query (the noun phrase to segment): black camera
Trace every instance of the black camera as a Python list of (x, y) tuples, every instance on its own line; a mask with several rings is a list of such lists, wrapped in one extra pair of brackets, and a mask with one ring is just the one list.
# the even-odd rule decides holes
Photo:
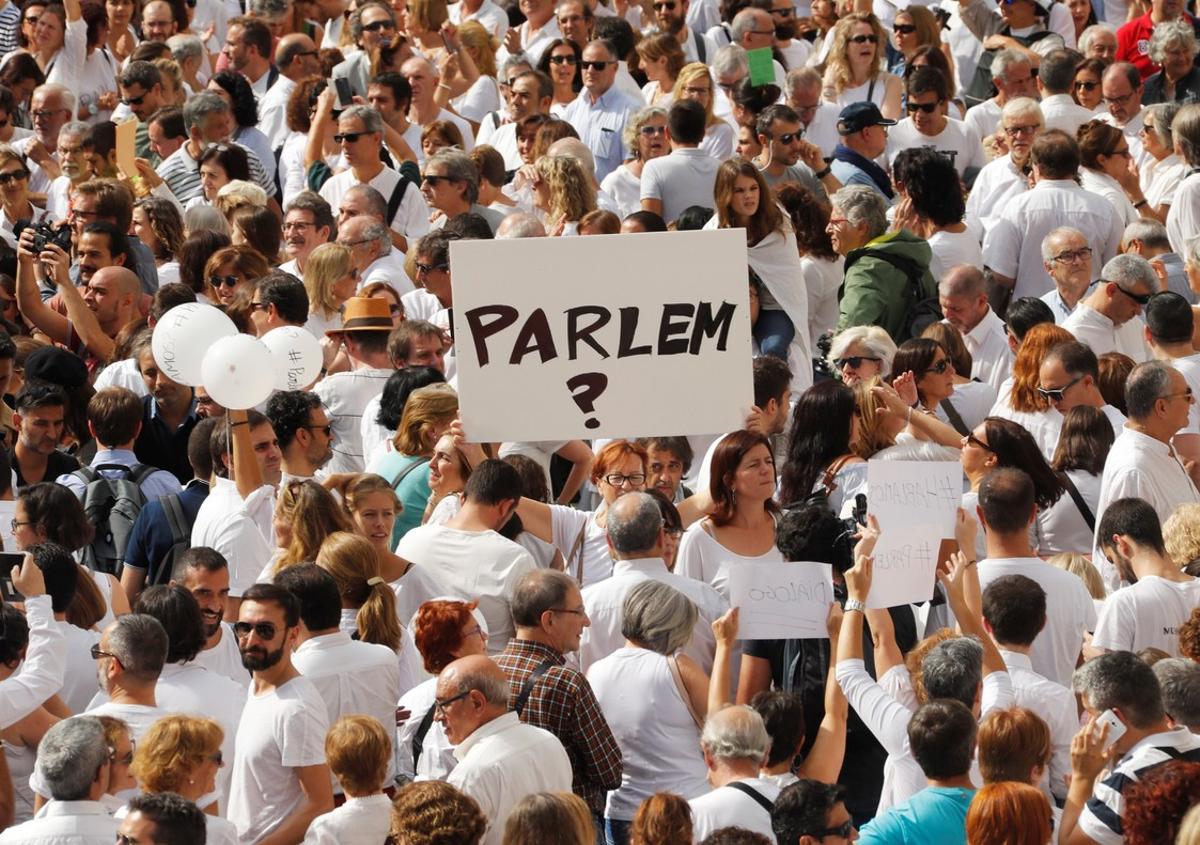
[(33, 246), (36, 253), (42, 252), (48, 244), (56, 245), (68, 253), (71, 247), (71, 235), (70, 228), (66, 226), (55, 228), (47, 223), (32, 224), (33, 236)]

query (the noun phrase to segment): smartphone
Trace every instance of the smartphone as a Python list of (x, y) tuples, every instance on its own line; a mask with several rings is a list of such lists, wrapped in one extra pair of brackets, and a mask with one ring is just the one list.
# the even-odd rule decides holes
[(25, 558), (25, 554), (15, 553), (0, 553), (0, 597), (7, 603), (16, 603), (23, 602), (24, 598), (14, 586), (11, 576), (11, 571), (14, 566), (21, 566)]
[(353, 93), (348, 79), (341, 77), (331, 79), (337, 95), (337, 106), (338, 110), (344, 110), (353, 105)]
[(1098, 718), (1096, 724), (1098, 729), (1101, 725), (1108, 725), (1109, 730), (1105, 745), (1105, 750), (1111, 748), (1123, 735), (1126, 731), (1127, 727), (1123, 721), (1110, 709), (1103, 712)]

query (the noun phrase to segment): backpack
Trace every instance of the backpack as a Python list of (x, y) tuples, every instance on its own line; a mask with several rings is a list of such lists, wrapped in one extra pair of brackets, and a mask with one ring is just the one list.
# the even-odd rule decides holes
[[(90, 545), (83, 549), (83, 562), (90, 570), (118, 575), (120, 564), (124, 557), (136, 518), (147, 501), (140, 485), (157, 468), (139, 463), (129, 467), (119, 464), (104, 464), (97, 467), (84, 467), (73, 472), (73, 476), (84, 482), (86, 486), (80, 498), (86, 517), (95, 529), (95, 537)], [(98, 470), (122, 470), (126, 477), (108, 478), (99, 474)]]
[(179, 494), (173, 494), (159, 499), (171, 534), (171, 546), (160, 560), (150, 562), (150, 569), (147, 575), (147, 586), (169, 584), (176, 559), (182, 552), (191, 547), (191, 526), (184, 511)]
[[(992, 64), (997, 50), (983, 51), (980, 57), (973, 77), (963, 91), (963, 97), (967, 110), (995, 96), (997, 92), (993, 82)], [(1025, 36), (1014, 36), (1007, 26), (998, 33), (1012, 38), (1023, 46), (1027, 47), (1054, 33), (1048, 29)]]
[(943, 316), (936, 293), (936, 288), (933, 296), (926, 296), (921, 284), (928, 270), (912, 259), (883, 250), (871, 248), (863, 248), (852, 258), (846, 258), (845, 271), (849, 270), (857, 260), (863, 257), (873, 257), (887, 262), (906, 275), (908, 283), (904, 324), (899, 336), (892, 339), (898, 344), (912, 338), (919, 337), (925, 328), (941, 320)]

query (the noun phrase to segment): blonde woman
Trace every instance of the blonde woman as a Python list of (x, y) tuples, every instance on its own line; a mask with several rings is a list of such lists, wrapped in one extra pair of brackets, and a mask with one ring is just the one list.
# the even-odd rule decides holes
[(376, 473), (389, 481), (403, 506), (396, 519), (390, 546), (395, 547), (404, 534), (420, 524), (426, 504), (431, 493), (429, 464), (437, 441), (454, 420), (458, 410), (458, 398), (453, 388), (445, 384), (434, 384), (413, 391), (409, 396), (393, 441), (394, 450), (380, 455), (367, 467), (367, 471)]
[[(471, 122), (473, 130), (477, 132), (480, 123), (486, 115), (501, 109), (501, 99), (496, 74), (495, 54), (498, 44), (483, 25), (474, 20), (468, 20), (459, 25), (456, 32), (459, 49), (448, 62), (448, 69), (457, 71), (458, 81), (465, 89), (450, 100), (450, 107), (458, 114)], [(467, 77), (473, 68), (476, 77), (472, 80)], [(456, 84), (453, 80), (450, 84), (455, 90)], [(464, 54), (469, 61), (464, 61)]]
[(547, 233), (552, 236), (576, 236), (580, 219), (596, 207), (595, 191), (579, 160), (573, 156), (557, 155), (547, 155), (538, 159), (535, 164), (537, 179), (533, 185), (535, 206), (545, 214)]
[(641, 209), (640, 198), (640, 178), (645, 162), (669, 153), (666, 131), (667, 114), (665, 109), (651, 106), (640, 110), (626, 124), (624, 131), (625, 146), (632, 152), (632, 157), (606, 176), (601, 184), (601, 189), (615, 200), (621, 218)]
[(442, 27), (449, 20), (447, 0), (408, 0), (404, 23), (409, 41), (418, 52), (440, 67), (444, 63), (447, 51), (441, 33)]
[(704, 107), (706, 116), (706, 135), (699, 148), (722, 162), (733, 156), (736, 138), (734, 130), (727, 121), (715, 115), (713, 110), (715, 82), (707, 66), (699, 61), (683, 66), (676, 78), (673, 93), (673, 101), (688, 99), (698, 101)]
[(281, 485), (274, 514), (273, 525), (278, 548), (272, 560), (259, 576), (258, 581), (271, 581), (276, 574), (293, 565), (314, 560), (325, 539), (335, 532), (353, 530), (353, 524), (332, 494), (316, 481), (293, 479)]
[(835, 26), (823, 83), (823, 98), (841, 108), (856, 102), (869, 101), (878, 106), (885, 118), (896, 120), (901, 116), (902, 83), (899, 78), (885, 70), (887, 38), (880, 21), (871, 13), (857, 12), (842, 18)]
[(309, 317), (304, 327), (320, 340), (324, 340), (327, 331), (340, 328), (342, 324), (342, 305), (355, 295), (359, 280), (359, 273), (353, 262), (350, 248), (338, 243), (325, 243), (316, 247), (306, 261), (303, 280), (309, 301)]
[(675, 96), (674, 89), (677, 78), (686, 61), (682, 48), (674, 36), (668, 33), (656, 33), (642, 39), (636, 46), (641, 68), (649, 81), (642, 89), (644, 101), (652, 106), (669, 107)]

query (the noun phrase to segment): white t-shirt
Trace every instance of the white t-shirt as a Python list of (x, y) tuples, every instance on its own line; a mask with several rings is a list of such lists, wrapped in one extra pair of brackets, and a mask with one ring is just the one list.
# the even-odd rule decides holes
[(716, 174), (721, 162), (699, 149), (680, 148), (675, 150), (669, 155), (650, 160), (644, 165), (640, 182), (641, 199), (659, 199), (662, 203), (662, 218), (668, 222), (674, 221), (687, 208), (694, 205), (711, 208)]
[[(481, 74), (466, 92), (452, 100), (452, 105), (459, 114), (471, 121), (479, 122), (490, 112), (499, 110), (501, 106), (500, 92), (495, 77)], [(470, 141), (466, 132), (464, 132), (464, 143), (468, 144), (468, 151), (473, 145), (473, 135)]]
[(995, 133), (1001, 121), (1001, 107), (993, 97), (968, 109), (963, 119), (964, 123), (974, 130), (976, 134), (981, 140)]
[[(140, 740), (153, 723), (164, 716), (168, 715), (168, 711), (160, 707), (152, 707), (147, 705), (114, 703), (110, 701), (102, 701), (95, 704), (85, 711), (84, 715), (95, 716), (109, 716), (125, 722), (129, 727), (132, 738), (135, 743)], [(97, 698), (104, 694), (97, 692)]]
[[(409, 184), (405, 189), (398, 211), (390, 222), (391, 229), (411, 241), (429, 233), (429, 209), (417, 184)], [(362, 183), (355, 177), (353, 170), (347, 169), (330, 178), (320, 189), (320, 194), (335, 211), (340, 208), (340, 202), (349, 188)], [(385, 202), (389, 201), (401, 178), (397, 171), (385, 166), (368, 184), (380, 192)]]
[(391, 800), (382, 793), (359, 797), (348, 797), (343, 805), (314, 819), (309, 827), (304, 840), (304, 845), (377, 845), (387, 839), (391, 825)]
[(223, 622), (221, 626), (222, 635), (216, 646), (201, 651), (193, 662), (197, 665), (234, 681), (244, 690), (250, 682), (250, 675), (243, 665), (231, 624)]
[(1068, 331), (1078, 340), (1088, 345), (1097, 357), (1112, 352), (1119, 352), (1129, 356), (1137, 363), (1148, 360), (1150, 356), (1144, 333), (1145, 323), (1140, 317), (1135, 316), (1119, 326), (1115, 325), (1111, 319), (1092, 307), (1085, 301), (1081, 301), (1061, 326)]
[[(774, 839), (770, 813), (751, 797), (729, 784), (689, 801), (693, 819), (693, 836), (696, 841), (701, 841), (718, 829), (729, 826), (737, 826)], [(781, 789), (774, 782), (762, 777), (737, 780), (773, 804)]]
[(292, 769), (325, 764), (324, 740), (329, 726), (324, 702), (312, 682), (299, 675), (280, 687), (260, 695), (249, 694), (237, 735), (228, 818), (237, 826), (240, 839), (248, 843), (256, 842), (274, 830), (302, 804), (304, 794)]
[(987, 163), (980, 138), (974, 130), (960, 121), (949, 117), (942, 132), (934, 136), (925, 135), (918, 131), (911, 118), (905, 118), (890, 129), (885, 153), (890, 167), (901, 150), (913, 148), (931, 148), (948, 157), (961, 177), (968, 168), (981, 168)]
[(729, 599), (728, 586), (728, 569), (741, 563), (782, 562), (783, 556), (774, 544), (765, 553), (755, 556), (739, 555), (726, 548), (704, 529), (711, 527), (707, 519), (694, 524), (686, 530), (680, 544), (675, 567), (676, 572), (712, 585), (725, 599)]
[[(1066, 491), (1049, 509), (1039, 510), (1037, 517), (1041, 542), (1039, 553), (1046, 555), (1071, 552), (1089, 555), (1093, 545), (1093, 534), (1073, 498)], [(1082, 470), (1068, 470), (1067, 474), (1087, 506), (1091, 509), (1094, 520), (1098, 521), (1101, 515), (1098, 511), (1101, 482), (1101, 477)]]
[(640, 210), (641, 186), (641, 180), (629, 170), (627, 164), (622, 164), (607, 175), (601, 183), (601, 189), (607, 192), (617, 204), (619, 209), (619, 215), (622, 219), (630, 214)]
[(1187, 621), (1193, 609), (1200, 606), (1200, 580), (1172, 581), (1156, 576), (1148, 576), (1109, 595), (1100, 613), (1093, 638), (1093, 646), (1098, 648), (1136, 652), (1149, 647), (1161, 649), (1174, 657), (1180, 655), (1178, 628), (1183, 622)]
[(984, 266), (981, 243), (968, 227), (959, 233), (942, 230), (937, 231), (927, 239), (932, 251), (930, 263), (930, 271), (936, 281), (940, 281), (952, 267), (962, 264), (978, 267)]

